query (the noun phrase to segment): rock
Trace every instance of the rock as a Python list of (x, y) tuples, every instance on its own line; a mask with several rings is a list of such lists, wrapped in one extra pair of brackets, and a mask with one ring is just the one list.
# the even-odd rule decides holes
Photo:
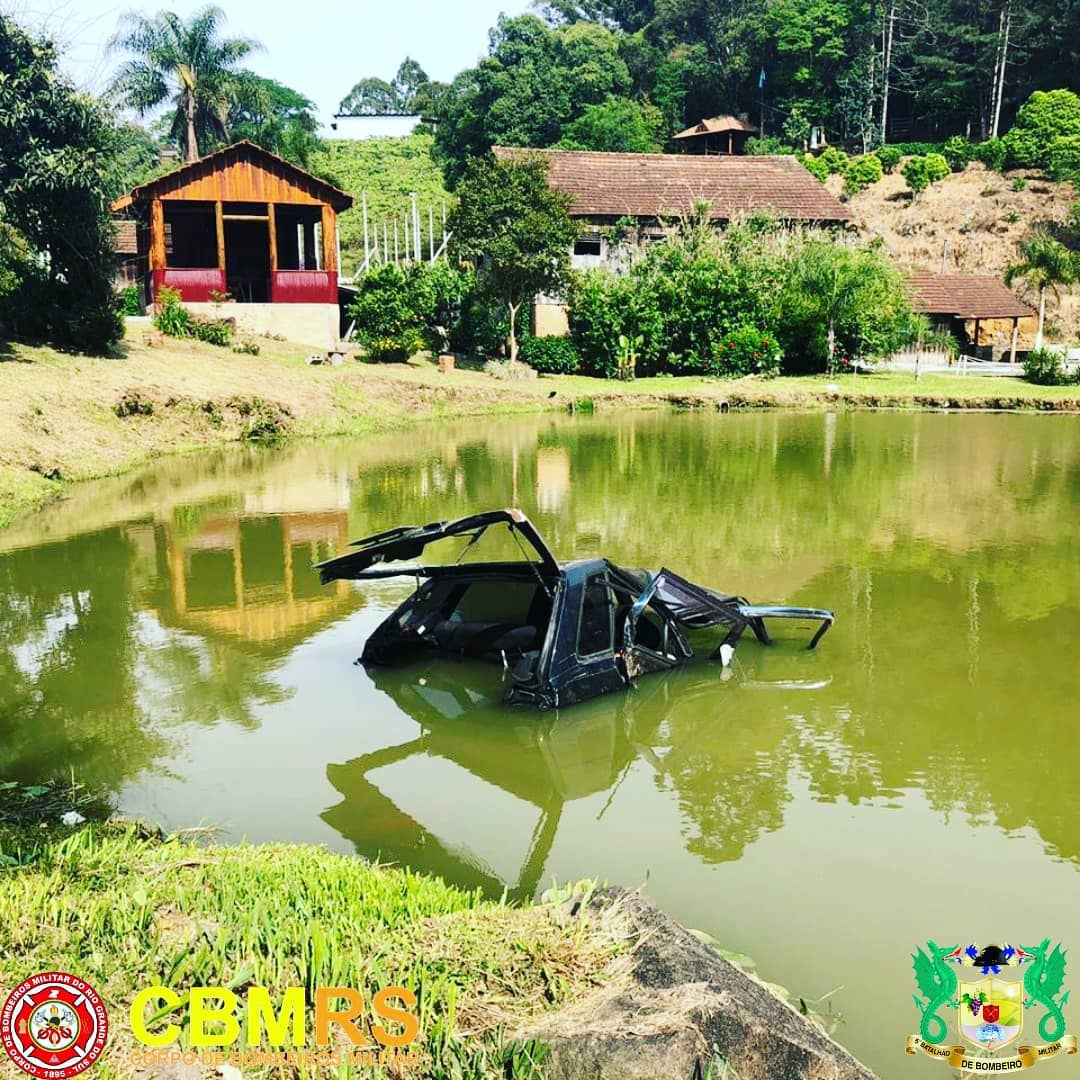
[(628, 1080), (697, 1080), (722, 1061), (739, 1080), (873, 1080), (874, 1075), (816, 1025), (639, 895), (622, 889), (607, 889), (595, 894), (588, 908), (597, 915), (617, 909), (629, 924), (637, 944), (621, 959), (627, 968), (596, 990), (512, 1033), (515, 1038), (536, 1038), (553, 1048), (544, 1073), (551, 1080), (603, 1075)]

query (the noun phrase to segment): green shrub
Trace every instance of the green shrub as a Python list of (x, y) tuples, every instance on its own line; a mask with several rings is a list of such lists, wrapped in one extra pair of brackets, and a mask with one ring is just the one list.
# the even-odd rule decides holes
[(745, 141), (745, 152), (749, 155), (798, 155), (797, 149), (776, 136), (751, 136)]
[(138, 316), (143, 313), (142, 294), (142, 289), (136, 282), (125, 287), (120, 293), (121, 313), (125, 316)]
[(1048, 174), (1055, 180), (1080, 180), (1080, 134), (1055, 137), (1049, 146), (1046, 164)]
[(1027, 179), (1021, 176), (1017, 176), (1012, 179), (1010, 186), (1011, 190), (1018, 193), (1024, 191), (1027, 186)]
[(1060, 354), (1046, 349), (1040, 349), (1029, 352), (1022, 362), (1025, 380), (1035, 384), (1045, 386), (1065, 385), (1069, 380), (1065, 372)]
[(844, 191), (850, 195), (856, 194), (871, 185), (876, 183), (882, 179), (883, 171), (881, 160), (875, 154), (867, 154), (853, 158), (849, 163), (845, 176)]
[(916, 156), (910, 158), (905, 164), (902, 170), (902, 174), (909, 188), (915, 197), (928, 188), (931, 183), (926, 157)]
[(849, 160), (848, 155), (843, 151), (831, 146), (824, 149), (819, 156), (818, 160), (824, 163), (830, 174), (843, 174), (846, 172)]
[(940, 153), (943, 147), (943, 143), (933, 142), (924, 142), (910, 141), (891, 144), (890, 145), (899, 151), (902, 156), (924, 156), (930, 153)]
[(1080, 96), (1070, 90), (1061, 89), (1049, 91), (1035, 91), (1018, 111), (1015, 123), (1003, 138), (1007, 151), (1009, 165), (1023, 167), (1042, 167), (1047, 165), (1049, 150), (1055, 139), (1080, 134)]
[(245, 339), (233, 346), (233, 352), (239, 354), (243, 354), (256, 356), (260, 354), (260, 345), (256, 342), (249, 339)]
[(880, 160), (884, 173), (891, 174), (899, 163), (904, 154), (899, 146), (892, 145), (883, 145), (872, 152)]
[(209, 344), (224, 347), (230, 345), (235, 331), (235, 325), (232, 319), (212, 319), (194, 318), (192, 322), (191, 332), (194, 337)]
[(942, 155), (948, 163), (953, 172), (961, 172), (973, 158), (973, 146), (965, 136), (955, 135), (947, 139), (942, 149)]
[(356, 324), (355, 337), (372, 359), (402, 361), (425, 348), (437, 353), (453, 347), (467, 352), (468, 342), (463, 340), (463, 318), (475, 291), (475, 279), (471, 272), (455, 268), (444, 260), (432, 264), (379, 264), (359, 279), (356, 299), (349, 309), (349, 314)]
[(829, 169), (827, 164), (819, 158), (808, 153), (800, 156), (799, 159), (805, 168), (817, 179), (824, 184), (829, 175)]
[(567, 337), (552, 337), (528, 337), (523, 340), (520, 350), (520, 359), (540, 373), (551, 374), (573, 374), (579, 370), (581, 359), (572, 340)]
[(925, 158), (928, 176), (931, 184), (941, 181), (950, 175), (952, 171), (946, 158), (941, 153), (929, 153)]
[(782, 361), (782, 351), (777, 341), (772, 336), (752, 327), (739, 327), (716, 343), (713, 364), (713, 373), (725, 376), (740, 376), (759, 374), (771, 377), (779, 374)]
[(168, 336), (177, 337), (191, 336), (194, 318), (190, 312), (183, 305), (180, 292), (174, 288), (164, 287), (157, 291), (156, 300), (156, 310), (152, 324)]
[(1003, 171), (1008, 155), (1008, 149), (1004, 141), (1000, 138), (994, 138), (975, 145), (972, 147), (973, 157), (984, 164), (987, 168), (999, 173)]

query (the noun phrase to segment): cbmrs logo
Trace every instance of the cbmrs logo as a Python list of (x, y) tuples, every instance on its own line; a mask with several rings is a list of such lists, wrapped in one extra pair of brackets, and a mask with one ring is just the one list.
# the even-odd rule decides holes
[(61, 1080), (81, 1074), (96, 1061), (104, 1049), (108, 1033), (108, 1018), (102, 999), (87, 983), (68, 973), (50, 972), (32, 976), (16, 987), (0, 1010), (0, 1041), (14, 1064), (25, 1073), (43, 1080)]
[[(219, 1047), (235, 1045), (241, 1038), (241, 1024), (236, 1015), (241, 1000), (235, 992), (223, 987), (193, 987), (185, 998), (167, 987), (157, 986), (141, 991), (134, 999), (130, 1013), (132, 1031), (139, 1043), (155, 1048), (168, 1047), (180, 1038), (182, 1026), (172, 1019), (173, 1014), (186, 1007), (190, 1046), (197, 1048)], [(313, 1003), (314, 1042), (320, 1046), (332, 1045), (331, 1029), (338, 1028), (353, 1047), (403, 1047), (412, 1043), (419, 1033), (419, 1019), (410, 1011), (416, 1004), (416, 994), (404, 987), (388, 987), (375, 992), (368, 1011), (362, 992), (348, 987), (316, 988)], [(304, 1047), (307, 1035), (307, 999), (302, 987), (289, 988), (282, 993), (280, 1009), (275, 1010), (268, 989), (253, 985), (246, 993), (246, 1016), (244, 1041), (248, 1047)]]

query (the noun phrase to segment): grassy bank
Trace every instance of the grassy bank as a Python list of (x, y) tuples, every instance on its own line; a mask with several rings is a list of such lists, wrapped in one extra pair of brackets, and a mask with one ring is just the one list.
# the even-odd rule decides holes
[[(244, 1066), (244, 1075), (350, 1075), (450, 1077), (539, 1077), (544, 1048), (512, 1036), (515, 1029), (606, 981), (618, 965), (622, 934), (618, 916), (570, 915), (555, 902), (515, 908), (449, 886), (434, 879), (305, 846), (279, 845), (222, 847), (154, 837), (135, 826), (97, 824), (47, 834), (39, 827), (0, 825), (0, 1001), (24, 978), (41, 971), (69, 971), (88, 981), (103, 997), (110, 1014), (111, 1039), (97, 1073), (106, 1076), (136, 1076), (130, 1053), (137, 1049), (129, 1020), (130, 1003), (140, 989), (164, 984), (182, 996), (191, 985), (231, 987), (244, 1003), (248, 986), (266, 987), (277, 1010), (284, 988), (334, 986), (361, 989), (367, 1003), (382, 986), (405, 985), (417, 993), (419, 1063), (403, 1069), (281, 1069)], [(182, 1025), (179, 1048), (190, 1045), (186, 1008), (155, 1021)], [(309, 1013), (308, 1048), (313, 1048)], [(364, 1023), (380, 1022), (368, 1012)]]
[(149, 347), (136, 335), (126, 342), (123, 359), (87, 358), (16, 345), (0, 353), (0, 528), (18, 515), (59, 496), (72, 482), (124, 472), (159, 456), (238, 441), (374, 432), (430, 420), (577, 408), (730, 407), (832, 408), (836, 407), (1037, 409), (1080, 411), (1080, 387), (1037, 387), (1020, 380), (949, 376), (862, 375), (856, 376), (726, 380), (703, 378), (650, 378), (626, 384), (570, 375), (526, 381), (501, 381), (474, 370), (441, 375), (432, 364), (308, 366), (305, 347), (265, 340), (260, 357), (239, 355), (198, 342), (166, 340), (164, 347)]

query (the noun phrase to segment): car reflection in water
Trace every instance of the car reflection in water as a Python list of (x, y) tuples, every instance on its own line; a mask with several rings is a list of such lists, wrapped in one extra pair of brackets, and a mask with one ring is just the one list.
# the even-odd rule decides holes
[[(723, 671), (677, 670), (644, 682), (626, 695), (609, 695), (564, 712), (544, 715), (504, 707), (505, 676), (480, 665), (444, 660), (410, 668), (372, 668), (374, 684), (421, 727), (414, 739), (327, 767), (327, 777), (343, 799), (321, 815), (364, 856), (434, 874), (454, 884), (523, 901), (536, 895), (566, 805), (609, 790), (608, 804), (631, 768), (639, 761), (662, 778), (679, 767), (685, 751), (697, 749), (705, 729), (738, 703), (736, 691), (814, 691), (830, 685), (818, 656), (799, 651), (770, 657), (767, 669), (783, 677), (758, 677), (753, 666), (739, 662)], [(668, 722), (676, 710), (680, 721)]]

